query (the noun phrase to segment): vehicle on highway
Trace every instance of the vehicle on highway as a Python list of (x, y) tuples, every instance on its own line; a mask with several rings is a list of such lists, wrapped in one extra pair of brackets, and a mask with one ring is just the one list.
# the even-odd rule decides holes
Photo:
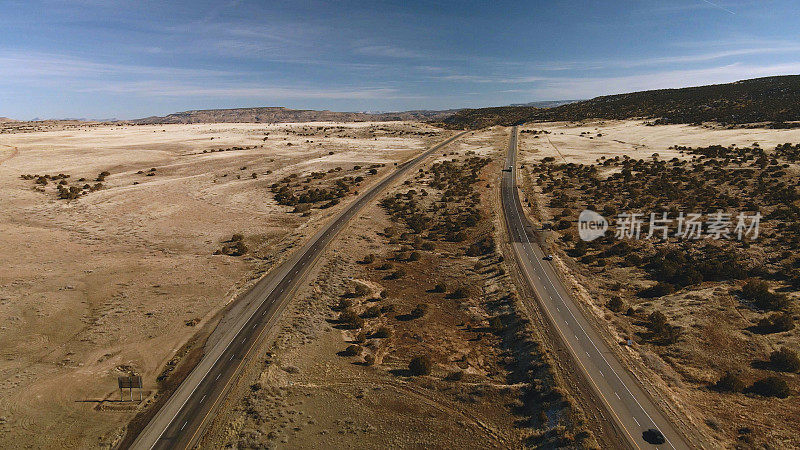
[(546, 261), (552, 261), (553, 259), (553, 255), (545, 255), (542, 259)]
[(665, 443), (665, 438), (659, 430), (651, 428), (643, 432), (642, 436), (645, 441), (651, 444), (655, 445), (659, 445)]
[(502, 169), (503, 172), (512, 172), (512, 167), (507, 167), (509, 168)]

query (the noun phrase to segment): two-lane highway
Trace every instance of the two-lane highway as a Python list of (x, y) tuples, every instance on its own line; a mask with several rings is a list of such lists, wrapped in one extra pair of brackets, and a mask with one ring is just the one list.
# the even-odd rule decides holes
[(225, 334), (206, 352), (198, 364), (137, 437), (131, 448), (138, 449), (169, 448), (187, 448), (196, 443), (208, 419), (225, 396), (242, 368), (287, 304), (292, 292), (300, 283), (330, 242), (347, 223), (381, 192), (430, 155), (466, 133), (462, 132), (440, 143), (412, 159), (399, 165), (394, 172), (369, 189), (311, 238), (309, 242), (257, 283), (240, 301), (247, 305)]
[(630, 371), (614, 355), (598, 332), (593, 328), (558, 277), (551, 262), (543, 260), (544, 254), (531, 230), (530, 223), (522, 212), (516, 180), (517, 127), (513, 127), (508, 149), (507, 159), (501, 182), (502, 206), (508, 233), (515, 258), (521, 273), (536, 295), (539, 307), (571, 353), (572, 359), (588, 379), (589, 383), (602, 400), (610, 414), (624, 431), (632, 446), (639, 448), (654, 447), (643, 439), (643, 432), (649, 429), (659, 430), (667, 440), (661, 447), (670, 448), (689, 448), (682, 436), (643, 390)]

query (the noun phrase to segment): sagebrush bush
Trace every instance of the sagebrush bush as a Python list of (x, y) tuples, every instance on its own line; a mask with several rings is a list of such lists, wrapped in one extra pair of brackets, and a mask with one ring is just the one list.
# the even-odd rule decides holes
[(778, 370), (788, 372), (796, 372), (800, 371), (800, 358), (797, 353), (797, 352), (785, 347), (784, 347), (770, 354), (770, 362), (773, 367)]
[(421, 355), (423, 356), (418, 356), (412, 359), (409, 364), (409, 370), (412, 375), (418, 376), (427, 375), (432, 371), (433, 363), (430, 357), (426, 355)]

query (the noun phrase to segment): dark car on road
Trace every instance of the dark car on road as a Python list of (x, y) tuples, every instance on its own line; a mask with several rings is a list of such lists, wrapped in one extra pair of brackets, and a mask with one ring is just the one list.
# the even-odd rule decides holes
[(651, 444), (655, 445), (659, 445), (665, 443), (665, 438), (661, 432), (656, 429), (651, 428), (643, 432), (642, 436), (645, 441)]

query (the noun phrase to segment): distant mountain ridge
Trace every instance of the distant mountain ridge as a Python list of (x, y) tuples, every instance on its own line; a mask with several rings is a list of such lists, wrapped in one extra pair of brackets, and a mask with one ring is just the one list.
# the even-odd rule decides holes
[(559, 100), (541, 101), (537, 101), (525, 103), (515, 103), (508, 106), (516, 107), (523, 106), (541, 108), (550, 108), (572, 103), (579, 102), (583, 100), (575, 99), (577, 100)]
[(193, 110), (175, 113), (164, 116), (156, 116), (133, 120), (129, 122), (140, 124), (199, 123), (231, 123), (242, 122), (265, 123), (311, 122), (331, 121), (336, 122), (376, 121), (437, 121), (453, 114), (458, 110), (436, 111), (424, 110), (382, 113), (344, 112), (288, 109), (284, 107), (254, 107), (247, 108)]
[(651, 120), (653, 124), (666, 124), (716, 122), (731, 125), (758, 123), (768, 123), (774, 127), (786, 126), (785, 122), (800, 121), (800, 75), (786, 75), (745, 80), (732, 83), (673, 89), (655, 90), (604, 96), (546, 109), (528, 106), (515, 106), (461, 110), (441, 121), (442, 125), (451, 128), (479, 128), (495, 125), (511, 125), (528, 122), (543, 121), (574, 121), (588, 119), (624, 119), (639, 118)]

